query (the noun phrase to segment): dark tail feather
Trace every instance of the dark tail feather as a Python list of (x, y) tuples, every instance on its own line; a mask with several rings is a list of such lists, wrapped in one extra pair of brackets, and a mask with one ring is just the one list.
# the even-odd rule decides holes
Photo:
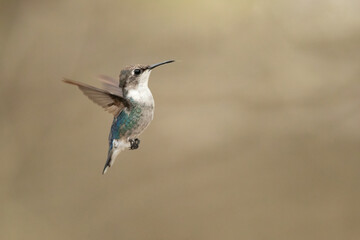
[(102, 174), (104, 175), (107, 171), (110, 166), (111, 165), (106, 164), (103, 170)]
[(102, 174), (104, 175), (107, 171), (110, 166), (111, 168), (112, 154), (112, 150), (110, 147), (108, 154), (107, 160), (104, 167)]

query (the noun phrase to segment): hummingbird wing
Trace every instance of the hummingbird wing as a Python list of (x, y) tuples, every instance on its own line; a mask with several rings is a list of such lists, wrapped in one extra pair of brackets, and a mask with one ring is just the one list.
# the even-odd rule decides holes
[(126, 107), (130, 107), (130, 102), (121, 96), (111, 93), (108, 91), (97, 88), (83, 83), (68, 79), (63, 79), (64, 82), (70, 84), (77, 86), (78, 86), (81, 91), (91, 100), (102, 107), (107, 111), (115, 116), (116, 116)]
[(123, 94), (122, 90), (119, 86), (119, 81), (111, 77), (104, 75), (99, 75), (98, 77), (101, 82), (104, 89), (109, 92), (115, 95), (119, 96), (123, 96)]

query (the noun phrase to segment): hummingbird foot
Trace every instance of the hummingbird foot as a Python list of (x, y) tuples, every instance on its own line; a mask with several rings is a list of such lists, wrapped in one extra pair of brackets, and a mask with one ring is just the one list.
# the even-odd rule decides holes
[(140, 142), (141, 141), (137, 138), (135, 139), (129, 139), (130, 145), (130, 150), (133, 150), (138, 149)]

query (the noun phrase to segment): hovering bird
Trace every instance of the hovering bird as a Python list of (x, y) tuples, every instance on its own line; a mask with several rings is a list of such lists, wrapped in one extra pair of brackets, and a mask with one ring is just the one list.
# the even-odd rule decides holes
[(119, 81), (106, 76), (101, 76), (100, 79), (104, 89), (100, 89), (83, 83), (67, 79), (63, 79), (64, 83), (72, 84), (76, 86), (91, 100), (102, 107), (114, 116), (109, 136), (109, 145), (108, 156), (103, 170), (103, 174), (107, 173), (108, 168), (112, 166), (116, 158), (120, 152), (126, 149), (134, 150), (138, 148), (140, 143), (138, 137), (146, 128), (152, 120), (154, 115), (154, 99), (148, 86), (148, 82), (151, 71), (155, 68), (162, 65), (174, 62), (174, 60), (167, 61), (151, 65), (144, 65), (138, 64), (125, 67), (120, 73)]

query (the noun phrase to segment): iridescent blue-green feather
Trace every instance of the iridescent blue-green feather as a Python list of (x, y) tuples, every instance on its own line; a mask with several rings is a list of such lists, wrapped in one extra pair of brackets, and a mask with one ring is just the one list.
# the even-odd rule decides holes
[(112, 145), (113, 138), (114, 139), (119, 139), (124, 136), (128, 134), (137, 126), (139, 121), (141, 117), (142, 110), (140, 106), (134, 104), (131, 110), (127, 111), (123, 110), (117, 117), (115, 117), (112, 124), (110, 133), (109, 138), (109, 144)]

